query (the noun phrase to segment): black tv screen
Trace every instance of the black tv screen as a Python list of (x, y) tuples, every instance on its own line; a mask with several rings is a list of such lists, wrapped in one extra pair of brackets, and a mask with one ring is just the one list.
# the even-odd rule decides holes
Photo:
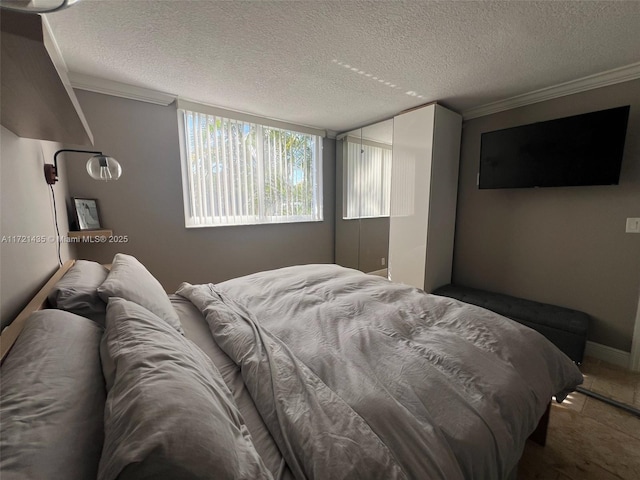
[(630, 106), (615, 108), (485, 133), (481, 137), (481, 152), (479, 178), (479, 189), (606, 185), (618, 185)]

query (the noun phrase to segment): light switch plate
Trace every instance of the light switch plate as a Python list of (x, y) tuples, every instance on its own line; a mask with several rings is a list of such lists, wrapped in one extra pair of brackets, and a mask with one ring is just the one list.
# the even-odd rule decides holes
[(628, 233), (640, 233), (640, 218), (627, 218), (626, 221), (626, 228), (625, 232)]

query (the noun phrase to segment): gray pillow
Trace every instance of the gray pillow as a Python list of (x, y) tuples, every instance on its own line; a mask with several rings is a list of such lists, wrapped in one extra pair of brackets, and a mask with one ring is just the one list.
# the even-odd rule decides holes
[(154, 276), (133, 256), (120, 253), (115, 255), (111, 269), (106, 279), (98, 289), (98, 295), (106, 302), (112, 297), (119, 297), (134, 302), (148, 310), (164, 320), (182, 334), (183, 331), (179, 318), (162, 286)]
[(98, 475), (98, 480), (157, 479), (206, 479), (219, 478), (255, 480), (272, 478), (255, 449), (251, 438), (231, 394), (219, 373), (207, 355), (155, 315), (137, 304), (118, 298), (110, 298), (107, 311), (105, 338), (102, 354), (110, 356), (113, 366), (110, 375), (112, 379), (105, 410), (105, 442)]
[(103, 420), (106, 395), (99, 357), (99, 343), (104, 329), (92, 321), (61, 310), (48, 309), (36, 312), (27, 319), (24, 328), (2, 366), (0, 384), (0, 420), (2, 427), (0, 438), (0, 476), (1, 480), (44, 479), (84, 480), (96, 477), (103, 441)]
[(74, 313), (91, 319), (103, 325), (106, 311), (106, 303), (99, 296), (97, 290), (107, 277), (108, 271), (105, 267), (95, 262), (78, 259), (62, 278), (56, 283), (48, 297), (49, 302), (52, 307)]

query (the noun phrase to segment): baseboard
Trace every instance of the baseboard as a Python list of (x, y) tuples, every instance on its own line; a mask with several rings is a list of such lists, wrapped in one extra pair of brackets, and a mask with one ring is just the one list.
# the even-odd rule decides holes
[(383, 268), (385, 269), (382, 269), (370, 272), (366, 272), (369, 274), (372, 275), (380, 276), (386, 278), (388, 277), (388, 273), (387, 268)]
[(630, 362), (630, 352), (623, 351), (612, 347), (589, 341), (587, 341), (586, 344), (585, 355), (593, 357), (615, 365), (621, 366), (625, 368), (629, 368)]

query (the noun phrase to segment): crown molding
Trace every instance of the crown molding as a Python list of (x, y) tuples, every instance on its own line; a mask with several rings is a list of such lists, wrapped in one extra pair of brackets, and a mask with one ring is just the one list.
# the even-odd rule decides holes
[(96, 77), (75, 72), (68, 72), (72, 88), (135, 100), (165, 106), (167, 106), (176, 100), (176, 95), (169, 94), (146, 88), (131, 85), (119, 82)]
[[(520, 95), (474, 107), (462, 112), (463, 120), (468, 120), (536, 103), (611, 85), (634, 80), (640, 78), (640, 62), (544, 88)], [(131, 85), (75, 72), (68, 72), (68, 77), (73, 88), (167, 106), (176, 100), (177, 95), (161, 92), (151, 89)], [(334, 138), (334, 132), (327, 131), (327, 137)]]
[(603, 87), (633, 80), (640, 78), (640, 62), (566, 82), (502, 100), (485, 104), (462, 112), (463, 119), (468, 120), (544, 101)]
[(338, 134), (338, 132), (333, 130), (326, 130), (326, 137), (330, 139), (336, 139)]

